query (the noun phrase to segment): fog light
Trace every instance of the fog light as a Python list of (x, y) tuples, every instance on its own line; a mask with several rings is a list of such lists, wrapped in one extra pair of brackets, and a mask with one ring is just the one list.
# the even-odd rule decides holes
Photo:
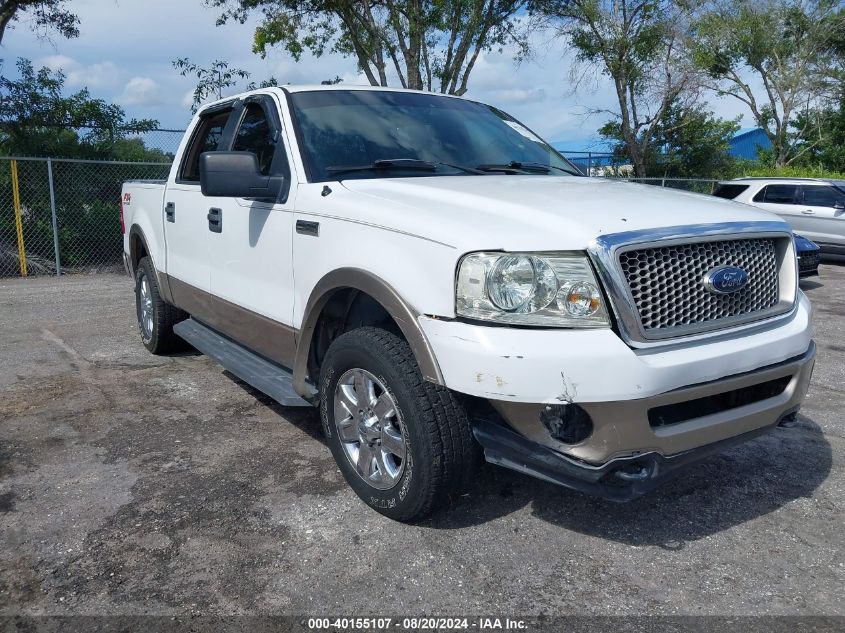
[(542, 424), (553, 438), (565, 444), (576, 444), (582, 442), (592, 434), (593, 424), (589, 415), (583, 408), (576, 404), (563, 404), (559, 405), (546, 405), (541, 411), (539, 417)]

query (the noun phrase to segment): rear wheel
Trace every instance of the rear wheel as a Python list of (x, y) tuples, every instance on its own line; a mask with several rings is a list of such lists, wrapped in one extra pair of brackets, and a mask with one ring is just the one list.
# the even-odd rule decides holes
[(364, 327), (344, 334), (333, 342), (323, 360), (320, 383), (321, 419), (328, 443), (344, 477), (359, 497), (379, 512), (396, 520), (411, 521), (422, 518), (446, 502), (463, 485), (478, 461), (479, 449), (472, 436), (465, 411), (452, 392), (423, 380), (408, 344), (396, 335), (376, 328)]
[(185, 312), (166, 302), (162, 299), (157, 285), (154, 268), (151, 261), (147, 256), (140, 260), (135, 277), (136, 314), (143, 343), (148, 350), (154, 354), (164, 354), (186, 348), (186, 343), (173, 332), (173, 326), (188, 317)]

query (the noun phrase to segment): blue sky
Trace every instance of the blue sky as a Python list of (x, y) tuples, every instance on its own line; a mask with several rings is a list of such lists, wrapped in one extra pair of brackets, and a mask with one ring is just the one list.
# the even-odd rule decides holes
[[(233, 66), (251, 71), (254, 81), (274, 76), (282, 83), (315, 83), (340, 75), (347, 83), (367, 83), (358, 74), (354, 60), (337, 56), (305, 57), (298, 64), (282, 51), (274, 51), (264, 60), (250, 51), (255, 22), (215, 26), (217, 12), (204, 6), (202, 0), (74, 0), (69, 5), (81, 18), (80, 37), (69, 41), (56, 37), (50, 42), (37, 39), (24, 20), (7, 32), (0, 53), (4, 60), (4, 72), (12, 73), (15, 58), (24, 57), (67, 73), (67, 89), (75, 90), (87, 85), (93, 95), (121, 105), (131, 117), (158, 119), (163, 127), (183, 128), (190, 119), (190, 93), (195, 82), (181, 76), (171, 67), (171, 61), (184, 56), (203, 66), (215, 59), (225, 59)], [(608, 83), (600, 78), (573, 94), (569, 79), (569, 55), (564, 43), (542, 32), (535, 37), (535, 58), (516, 66), (509, 51), (481, 56), (471, 77), (468, 96), (500, 107), (560, 147), (572, 150), (599, 148), (595, 131), (608, 117), (604, 115), (586, 115), (591, 110), (613, 107), (614, 99)], [(742, 112), (733, 101), (722, 99), (711, 103), (718, 115), (733, 118)]]

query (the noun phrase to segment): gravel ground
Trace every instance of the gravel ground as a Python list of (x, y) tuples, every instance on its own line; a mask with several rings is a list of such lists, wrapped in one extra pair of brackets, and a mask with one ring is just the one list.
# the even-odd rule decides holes
[(702, 463), (653, 494), (623, 506), (599, 500), (488, 465), (481, 469), (470, 490), (448, 510), (415, 527), (394, 523), (365, 507), (344, 483), (322, 439), (316, 411), (279, 407), (201, 355), (154, 357), (142, 347), (136, 329), (130, 279), (108, 275), (0, 281), (0, 565), (0, 615), (264, 614), (353, 615), (403, 614), (754, 615), (845, 615), (843, 415), (845, 404), (845, 265), (828, 263), (817, 280), (802, 284), (815, 305), (818, 358), (813, 382), (799, 422)]

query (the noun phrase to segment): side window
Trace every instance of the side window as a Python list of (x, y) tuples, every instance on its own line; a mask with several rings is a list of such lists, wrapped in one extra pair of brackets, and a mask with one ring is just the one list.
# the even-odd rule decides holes
[(263, 175), (269, 176), (278, 140), (268, 120), (264, 109), (257, 103), (252, 102), (246, 105), (241, 123), (236, 134), (232, 151), (245, 151), (253, 153), (257, 156), (260, 170)]
[(794, 204), (796, 199), (797, 185), (787, 185), (774, 184), (768, 185), (754, 196), (753, 200), (756, 202), (761, 202), (777, 204)]
[(845, 195), (841, 194), (831, 187), (821, 186), (803, 186), (803, 203), (809, 206), (832, 207), (838, 202), (845, 200)]
[(714, 191), (712, 195), (726, 199), (734, 199), (746, 190), (748, 189), (748, 185), (732, 184), (719, 184)]
[(232, 110), (226, 110), (211, 113), (206, 117), (202, 118), (198, 124), (185, 154), (179, 176), (180, 181), (199, 182), (199, 156), (204, 152), (217, 150), (226, 124)]

